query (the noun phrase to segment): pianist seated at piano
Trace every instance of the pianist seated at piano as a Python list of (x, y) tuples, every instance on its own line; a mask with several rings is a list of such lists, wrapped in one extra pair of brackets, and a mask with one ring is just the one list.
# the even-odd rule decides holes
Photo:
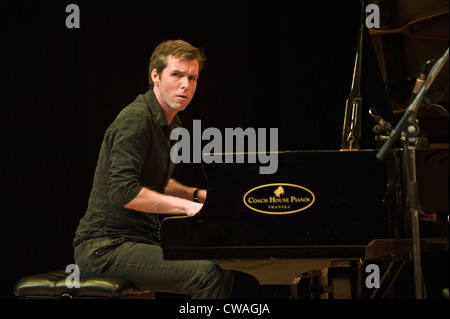
[(207, 195), (206, 190), (186, 186), (171, 178), (174, 164), (170, 159), (170, 132), (181, 125), (177, 113), (184, 110), (193, 98), (205, 58), (203, 51), (182, 40), (169, 40), (161, 43), (156, 47), (150, 59), (149, 72), (150, 91), (140, 95), (120, 112), (106, 132), (100, 150), (87, 209), (77, 228), (73, 243), (75, 263), (80, 267), (81, 277), (102, 276), (124, 278), (142, 290), (180, 294), (200, 299), (231, 298), (234, 276), (231, 270), (222, 269), (217, 262), (208, 260), (165, 260), (160, 245), (160, 214), (194, 216), (202, 207)]

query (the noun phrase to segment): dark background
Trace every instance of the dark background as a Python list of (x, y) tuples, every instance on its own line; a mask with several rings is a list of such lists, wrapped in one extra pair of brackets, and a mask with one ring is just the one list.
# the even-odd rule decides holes
[[(2, 251), (1, 259), (0, 298), (13, 298), (13, 286), (22, 276), (64, 268), (73, 261), (72, 239), (79, 220), (85, 211), (100, 144), (105, 130), (122, 108), (148, 89), (148, 62), (153, 49), (163, 40), (180, 38), (204, 49), (208, 60), (201, 74), (196, 95), (192, 103), (180, 116), (185, 127), (191, 129), (193, 119), (201, 119), (202, 127), (279, 128), (279, 149), (340, 149), (345, 103), (350, 91), (360, 18), (360, 1), (276, 1), (151, 1), (61, 1), (52, 3), (39, 1), (3, 1), (1, 5), (1, 42), (0, 63), (2, 78), (1, 97), (1, 208), (0, 219)], [(362, 124), (363, 134), (361, 148), (373, 148), (375, 144), (371, 130), (375, 122), (366, 115), (368, 107), (375, 107), (388, 120), (392, 120), (372, 47), (365, 31), (362, 95), (367, 102)], [(181, 164), (174, 173), (183, 183), (204, 186), (200, 164)], [(66, 5), (76, 3), (81, 11), (81, 29), (66, 29)]]

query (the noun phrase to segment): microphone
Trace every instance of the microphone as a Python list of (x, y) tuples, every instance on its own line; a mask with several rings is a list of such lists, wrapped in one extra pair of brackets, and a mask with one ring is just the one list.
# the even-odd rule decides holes
[(428, 66), (432, 61), (433, 60), (428, 60), (424, 65), (421, 71), (421, 72), (417, 78), (410, 98), (409, 104), (412, 104), (415, 99), (425, 83)]
[(392, 124), (389, 122), (383, 119), (382, 117), (375, 109), (371, 108), (369, 109), (369, 113), (371, 116), (379, 125), (375, 125), (373, 128), (373, 133), (377, 134), (381, 134), (390, 131), (392, 128)]

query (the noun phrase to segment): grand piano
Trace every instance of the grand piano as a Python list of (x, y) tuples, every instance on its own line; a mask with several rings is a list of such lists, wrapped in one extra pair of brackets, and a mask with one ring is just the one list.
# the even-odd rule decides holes
[[(408, 210), (403, 206), (402, 179), (398, 174), (403, 152), (399, 149), (393, 149), (382, 162), (376, 158), (377, 150), (334, 151), (290, 151), (280, 152), (278, 169), (275, 174), (259, 175), (259, 164), (241, 163), (213, 163), (202, 166), (207, 183), (208, 197), (200, 212), (190, 217), (181, 216), (164, 218), (161, 225), (161, 243), (164, 258), (170, 260), (205, 259), (219, 260), (222, 267), (249, 273), (258, 279), (262, 285), (291, 285), (300, 275), (320, 270), (318, 276), (324, 276), (321, 271), (325, 271), (327, 277), (335, 269), (346, 269), (351, 283), (351, 298), (363, 298), (364, 269), (369, 263), (381, 263), (391, 270), (383, 274), (393, 282), (407, 262), (412, 261), (413, 246)], [(448, 233), (446, 238), (439, 233), (434, 237), (422, 238), (421, 247), (423, 251), (448, 250)], [(437, 151), (426, 150), (423, 155), (429, 156)]]
[[(403, 144), (398, 141), (381, 161), (376, 158), (379, 148), (389, 133), (374, 135), (372, 127), (376, 124), (367, 112), (377, 97), (374, 87), (367, 84), (361, 97), (359, 84), (361, 76), (362, 52), (363, 42), (365, 46), (366, 70), (377, 63), (368, 60), (368, 55), (373, 54), (372, 41), (374, 41), (378, 61), (387, 87), (389, 70), (384, 62), (389, 59), (388, 51), (383, 51), (381, 44), (387, 44), (400, 21), (392, 22), (392, 32), (385, 30), (370, 30), (372, 42), (368, 37), (369, 32), (361, 22), (352, 85), (346, 106), (346, 114), (358, 114), (360, 118), (344, 120), (341, 148), (331, 149), (282, 150), (278, 152), (278, 168), (276, 173), (267, 175), (259, 174), (259, 163), (212, 163), (201, 166), (207, 183), (208, 197), (201, 211), (193, 217), (168, 217), (161, 222), (161, 244), (164, 258), (169, 260), (208, 259), (219, 260), (222, 266), (247, 272), (256, 276), (261, 283), (278, 283), (268, 279), (255, 269), (263, 265), (268, 266), (284, 283), (291, 282), (308, 267), (326, 268), (347, 265), (356, 276), (352, 288), (352, 298), (361, 298), (363, 265), (380, 261), (388, 266), (385, 275), (393, 281), (406, 262), (410, 261), (414, 249), (411, 231), (411, 218), (408, 205), (408, 193)], [(440, 143), (436, 150), (431, 146), (434, 136), (430, 136), (429, 122), (425, 122), (423, 149), (418, 149), (417, 154), (424, 165), (431, 158), (439, 157), (439, 163), (448, 163), (448, 142), (444, 142), (448, 137), (437, 136), (436, 141)], [(443, 232), (420, 239), (421, 251), (448, 250), (448, 195), (444, 195), (444, 211), (441, 219)], [(383, 109), (383, 116), (394, 124), (402, 116), (397, 95), (389, 97), (395, 111)], [(448, 189), (448, 182), (433, 185), (434, 190)], [(365, 147), (364, 141), (376, 139), (377, 147)], [(366, 84), (377, 74), (364, 74)], [(361, 144), (354, 146), (354, 136), (361, 137)], [(401, 261), (395, 274), (391, 267)], [(423, 59), (416, 63), (416, 70), (420, 70)], [(307, 260), (315, 261), (305, 266), (300, 263)], [(448, 176), (448, 164), (441, 176)], [(351, 143), (343, 140), (348, 137), (352, 137)], [(422, 187), (422, 194), (426, 192), (429, 187)], [(389, 38), (379, 39), (388, 33)], [(395, 88), (388, 88), (392, 94)], [(426, 198), (420, 197), (426, 205)], [(423, 117), (423, 113), (419, 112), (418, 117)]]

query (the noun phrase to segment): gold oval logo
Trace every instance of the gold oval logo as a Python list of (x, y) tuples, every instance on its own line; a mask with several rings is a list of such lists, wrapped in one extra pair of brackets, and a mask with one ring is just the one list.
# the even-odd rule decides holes
[(273, 183), (258, 186), (248, 191), (243, 197), (243, 201), (246, 206), (252, 210), (260, 213), (280, 215), (296, 213), (307, 209), (312, 206), (315, 200), (315, 196), (312, 191), (304, 187), (298, 185), (286, 183)]

